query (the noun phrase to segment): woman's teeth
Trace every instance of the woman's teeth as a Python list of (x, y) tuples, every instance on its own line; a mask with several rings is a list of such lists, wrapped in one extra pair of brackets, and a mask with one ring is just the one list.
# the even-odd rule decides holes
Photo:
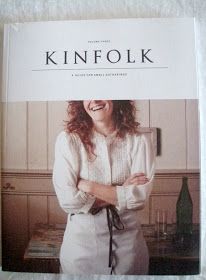
[(98, 105), (93, 107), (89, 110), (95, 111), (100, 110), (104, 108), (104, 105)]

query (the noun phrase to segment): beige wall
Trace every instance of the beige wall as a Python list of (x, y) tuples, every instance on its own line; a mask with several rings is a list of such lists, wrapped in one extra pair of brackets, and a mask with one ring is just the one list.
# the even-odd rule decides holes
[[(19, 102), (13, 103), (3, 104), (3, 169), (39, 170), (48, 170), (52, 169), (53, 163), (54, 147), (55, 139), (59, 131), (63, 130), (63, 122), (66, 118), (66, 112), (67, 102)], [(162, 154), (157, 159), (157, 169), (161, 170), (186, 169), (199, 169), (199, 147), (198, 124), (198, 107), (197, 100), (143, 100), (137, 101), (138, 115), (138, 119), (142, 127), (157, 127), (161, 129), (161, 138)]]

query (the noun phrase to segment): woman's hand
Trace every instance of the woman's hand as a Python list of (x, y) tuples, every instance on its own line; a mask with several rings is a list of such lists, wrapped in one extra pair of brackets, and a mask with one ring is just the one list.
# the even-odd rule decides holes
[(78, 182), (77, 187), (80, 191), (81, 190), (86, 193), (91, 193), (92, 188), (93, 184), (93, 182), (88, 180), (82, 179), (81, 178)]
[(96, 183), (97, 182), (81, 179), (79, 179), (77, 186), (78, 189), (84, 192), (94, 196), (97, 200), (95, 206), (101, 207), (106, 206), (110, 204), (115, 205), (117, 205), (117, 198), (116, 187), (111, 185), (107, 185)]
[[(88, 180), (80, 179), (77, 186), (78, 189), (84, 191), (86, 193), (91, 193), (91, 190), (93, 182)], [(98, 198), (97, 197), (92, 207), (94, 209), (102, 207), (107, 207), (105, 206), (111, 205), (105, 201), (102, 200)]]
[(146, 184), (149, 180), (145, 175), (144, 173), (135, 173), (131, 175), (126, 179), (126, 180), (123, 185), (123, 186), (132, 185), (142, 185)]

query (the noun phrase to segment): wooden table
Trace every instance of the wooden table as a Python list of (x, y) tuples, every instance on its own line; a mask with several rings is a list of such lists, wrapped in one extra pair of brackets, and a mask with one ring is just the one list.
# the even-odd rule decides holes
[[(154, 235), (154, 225), (143, 225), (143, 231), (149, 250), (150, 260), (149, 275), (177, 275), (198, 274), (199, 270), (199, 234), (198, 225), (194, 226), (194, 230), (190, 245), (185, 248), (174, 242), (174, 238), (175, 226), (173, 225), (168, 226), (168, 235), (166, 239), (157, 239)], [(27, 271), (34, 272), (40, 272), (59, 273), (59, 253), (65, 227), (64, 224), (49, 225), (41, 224), (37, 224), (24, 255), (25, 264), (27, 268)]]
[(24, 255), (25, 265), (28, 272), (36, 272), (55, 273), (59, 273), (59, 269), (60, 265), (59, 260), (59, 254), (62, 241), (65, 228), (66, 224), (36, 224), (36, 227), (27, 247)]

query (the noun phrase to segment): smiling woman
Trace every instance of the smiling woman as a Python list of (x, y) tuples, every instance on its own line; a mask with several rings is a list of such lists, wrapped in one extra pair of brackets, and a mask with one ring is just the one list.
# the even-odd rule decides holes
[(146, 244), (143, 237), (137, 211), (143, 208), (151, 191), (154, 172), (154, 153), (150, 139), (147, 135), (138, 132), (138, 124), (135, 120), (135, 107), (132, 101), (126, 100), (122, 101), (108, 100), (88, 100), (86, 101), (75, 101), (69, 102), (68, 110), (69, 118), (67, 122), (65, 131), (61, 132), (57, 138), (55, 150), (55, 161), (53, 173), (53, 182), (60, 205), (69, 215), (60, 254), (60, 259), (62, 271), (69, 274), (121, 274), (128, 275), (147, 274), (148, 268), (148, 254)]

